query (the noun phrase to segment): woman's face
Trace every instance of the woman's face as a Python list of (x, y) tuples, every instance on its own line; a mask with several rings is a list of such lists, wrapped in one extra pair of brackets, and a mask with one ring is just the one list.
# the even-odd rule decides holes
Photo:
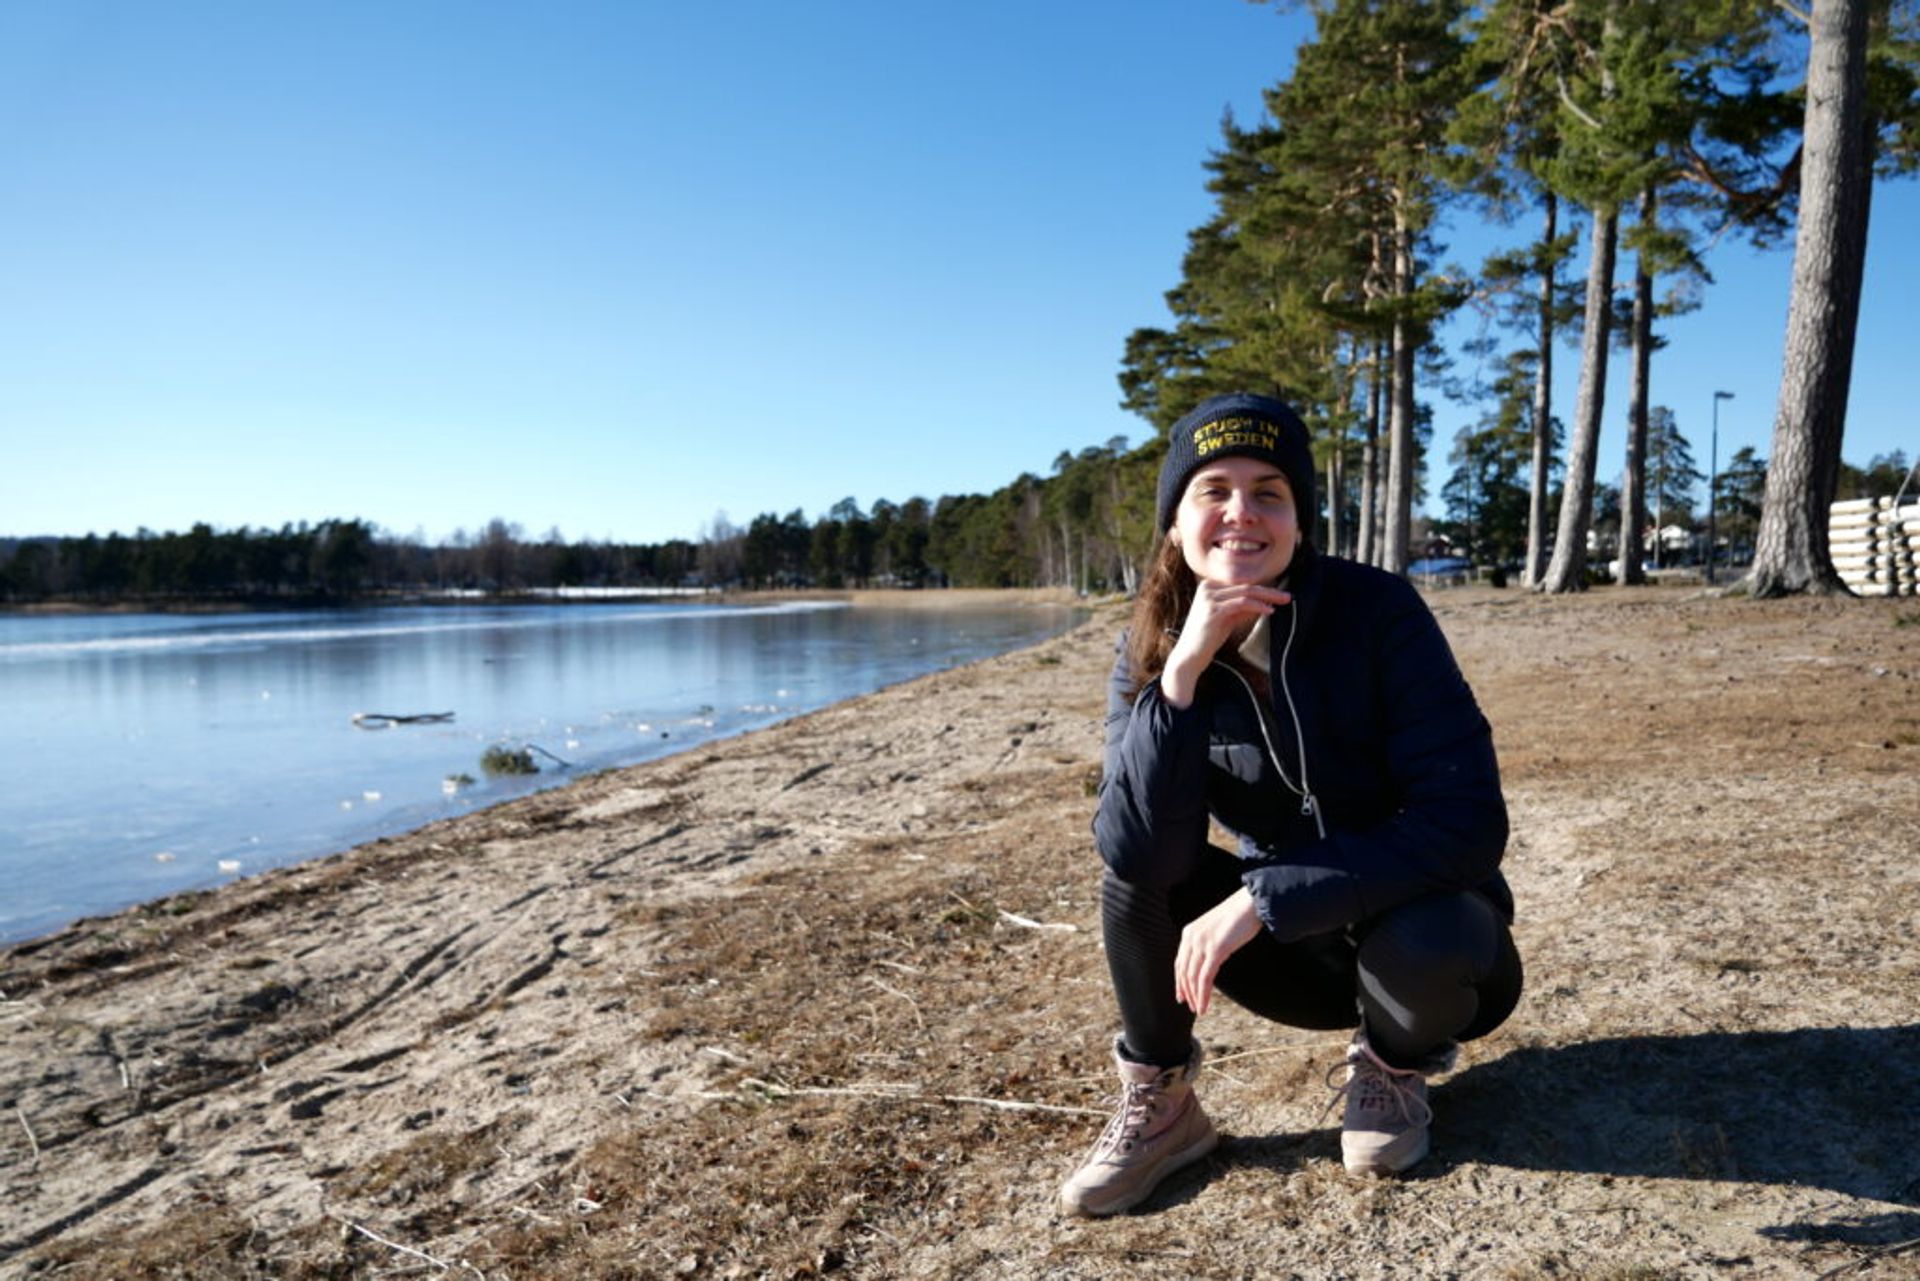
[(1234, 455), (1204, 465), (1190, 478), (1177, 509), (1171, 535), (1179, 545), (1188, 568), (1200, 579), (1227, 584), (1265, 584), (1275, 582), (1290, 564), (1301, 535), (1291, 489), (1283, 473), (1267, 462)]

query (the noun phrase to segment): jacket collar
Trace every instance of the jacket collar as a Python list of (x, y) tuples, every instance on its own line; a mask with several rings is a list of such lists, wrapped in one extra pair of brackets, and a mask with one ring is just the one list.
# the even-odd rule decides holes
[(1323, 594), (1324, 582), (1324, 566), (1322, 557), (1311, 545), (1303, 544), (1297, 549), (1287, 573), (1287, 583), (1296, 612), (1296, 637), (1306, 633), (1312, 624)]

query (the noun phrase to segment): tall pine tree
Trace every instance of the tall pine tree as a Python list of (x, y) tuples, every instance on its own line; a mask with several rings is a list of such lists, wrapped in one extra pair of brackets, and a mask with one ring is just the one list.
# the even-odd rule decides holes
[(1831, 565), (1826, 522), (1838, 479), (1875, 171), (1913, 168), (1916, 115), (1914, 48), (1909, 36), (1914, 7), (1881, 0), (1816, 0), (1804, 18), (1810, 31), (1799, 211), (1782, 377), (1754, 562), (1744, 584), (1756, 597), (1846, 591)]

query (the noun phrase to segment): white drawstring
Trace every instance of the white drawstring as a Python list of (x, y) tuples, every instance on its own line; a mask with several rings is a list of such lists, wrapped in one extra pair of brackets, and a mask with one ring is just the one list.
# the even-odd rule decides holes
[(1297, 630), (1298, 606), (1290, 602), (1289, 631), (1277, 669), (1278, 680), (1294, 726), (1301, 774), (1300, 784), (1296, 786), (1288, 776), (1271, 740), (1263, 707), (1259, 698), (1250, 683), (1237, 669), (1216, 659), (1212, 663), (1229, 672), (1241, 683), (1254, 707), (1256, 718), (1269, 758), (1284, 785), (1302, 798), (1302, 813), (1313, 816), (1320, 839), (1326, 839), (1326, 829), (1317, 801), (1312, 793), (1308, 776), (1303, 727), (1287, 680), (1287, 663)]

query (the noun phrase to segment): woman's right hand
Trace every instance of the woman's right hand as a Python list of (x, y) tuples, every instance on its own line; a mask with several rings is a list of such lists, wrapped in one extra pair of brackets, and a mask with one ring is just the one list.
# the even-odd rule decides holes
[(1191, 705), (1200, 676), (1225, 644), (1256, 621), (1291, 600), (1290, 592), (1260, 584), (1222, 583), (1200, 580), (1183, 626), (1160, 678), (1160, 696), (1173, 707), (1184, 708)]

